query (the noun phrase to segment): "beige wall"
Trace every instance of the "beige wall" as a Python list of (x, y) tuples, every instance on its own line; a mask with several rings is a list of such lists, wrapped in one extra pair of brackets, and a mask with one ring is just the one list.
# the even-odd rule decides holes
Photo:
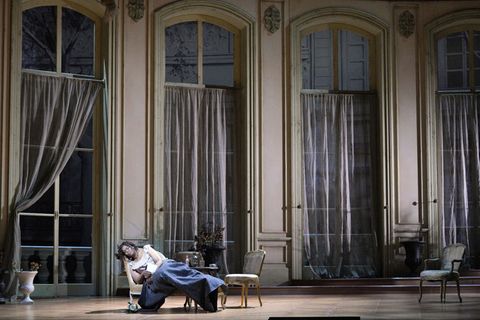
[[(258, 225), (257, 243), (268, 251), (265, 269), (275, 272), (265, 272), (263, 279), (268, 284), (279, 284), (289, 280), (291, 245), (290, 214), (295, 203), (290, 203), (290, 180), (288, 168), (288, 150), (286, 146), (289, 74), (288, 47), (289, 22), (304, 14), (318, 9), (330, 7), (348, 7), (364, 11), (387, 23), (390, 27), (389, 42), (391, 57), (387, 72), (393, 84), (391, 88), (393, 112), (392, 127), (392, 156), (393, 176), (389, 178), (392, 184), (387, 186), (393, 195), (393, 203), (381, 204), (389, 207), (382, 213), (390, 216), (390, 225), (386, 226), (389, 235), (384, 242), (389, 250), (393, 250), (391, 272), (397, 276), (405, 272), (403, 249), (398, 242), (414, 235), (410, 232), (425, 222), (420, 211), (421, 205), (413, 206), (413, 202), (421, 202), (420, 178), (422, 174), (422, 163), (419, 157), (422, 137), (420, 130), (422, 85), (422, 25), (444, 13), (464, 8), (480, 7), (478, 3), (470, 1), (443, 2), (441, 6), (436, 2), (360, 1), (347, 0), (325, 1), (252, 0), (248, 1), (227, 1), (256, 18), (258, 25), (258, 88), (260, 117), (258, 138), (260, 151), (258, 174), (260, 178)], [(125, 13), (120, 15), (126, 31), (123, 35), (124, 69), (124, 114), (123, 125), (124, 171), (122, 219), (123, 230), (119, 237), (138, 239), (152, 238), (148, 225), (148, 190), (143, 189), (143, 184), (148, 189), (148, 181), (141, 175), (148, 172), (149, 155), (147, 146), (149, 142), (149, 103), (149, 84), (151, 89), (151, 74), (148, 69), (148, 59), (152, 59), (152, 49), (154, 42), (152, 29), (155, 11), (171, 1), (148, 1), (147, 16), (135, 24)], [(270, 5), (274, 5), (281, 11), (281, 29), (271, 35), (264, 27), (263, 14)], [(400, 35), (398, 28), (399, 14), (408, 9), (415, 17), (415, 33), (407, 38)]]
[[(0, 163), (1, 167), (0, 176), (0, 202), (1, 200), (0, 215), (1, 218), (0, 223), (0, 248), (4, 248), (5, 230), (5, 223), (3, 223), (4, 211), (5, 210), (4, 205), (3, 191), (5, 188), (5, 180), (4, 182), (5, 173), (4, 168), (6, 168), (5, 161), (5, 151), (4, 136), (5, 138), (4, 127), (5, 109), (3, 99), (4, 101), (4, 85), (5, 87), (4, 70), (5, 64), (0, 62), (0, 75), (2, 75), (0, 79), (0, 112), (2, 121), (0, 124), (0, 150), (2, 150), (0, 154)], [(0, 34), (5, 35), (4, 31), (6, 24), (5, 10), (5, 6), (3, 3), (0, 7)], [(3, 61), (5, 57), (5, 50), (4, 46), (5, 42), (3, 36), (0, 39), (0, 61)]]
[[(378, 215), (388, 222), (383, 228), (386, 235), (383, 242), (389, 276), (402, 276), (407, 270), (403, 263), (404, 253), (399, 243), (403, 239), (413, 236), (412, 231), (422, 225), (427, 226), (421, 204), (414, 207), (413, 202), (421, 203), (425, 193), (422, 180), (425, 176), (425, 159), (421, 159), (424, 138), (423, 125), (425, 121), (423, 100), (425, 79), (423, 25), (440, 16), (463, 8), (480, 8), (480, 1), (416, 1), (308, 0), (226, 0), (257, 20), (255, 51), (257, 60), (256, 81), (259, 117), (257, 137), (258, 145), (258, 212), (255, 212), (256, 225), (253, 247), (262, 247), (268, 252), (261, 281), (267, 285), (287, 283), (290, 279), (292, 250), (302, 251), (302, 248), (292, 248), (291, 236), (300, 230), (292, 230), (292, 215), (297, 204), (292, 201), (292, 172), (290, 166), (290, 147), (289, 90), (290, 86), (289, 35), (290, 21), (316, 9), (336, 7), (354, 8), (369, 13), (389, 25), (388, 43), (389, 63), (386, 67), (386, 80), (390, 80), (393, 113), (389, 123), (391, 144), (392, 150), (381, 150), (383, 156), (389, 158), (393, 170), (385, 188), (392, 194), (391, 203), (380, 203)], [(146, 243), (153, 241), (153, 207), (152, 152), (154, 143), (152, 114), (154, 91), (153, 57), (155, 40), (154, 23), (155, 11), (174, 1), (160, 0), (147, 0), (145, 17), (136, 23), (128, 15), (127, 0), (118, 0), (119, 10), (115, 21), (118, 37), (115, 43), (117, 53), (116, 106), (115, 104), (116, 141), (115, 184), (112, 188), (115, 225), (114, 239), (117, 243), (125, 239)], [(1, 163), (0, 195), (3, 218), (0, 224), (0, 248), (2, 248), (5, 234), (6, 164), (7, 119), (8, 81), (0, 84), (2, 126), (0, 131)], [(3, 31), (9, 20), (5, 15), (6, 5), (0, 5), (0, 49), (2, 81), (9, 80), (4, 77), (9, 66), (8, 38)], [(263, 18), (265, 10), (273, 4), (281, 13), (281, 25), (278, 31), (272, 34), (265, 29)], [(407, 9), (415, 16), (415, 33), (407, 39), (400, 34), (398, 28), (399, 15)]]

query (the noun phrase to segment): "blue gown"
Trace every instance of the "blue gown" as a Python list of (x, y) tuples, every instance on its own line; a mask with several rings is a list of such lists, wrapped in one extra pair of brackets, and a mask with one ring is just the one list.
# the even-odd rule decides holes
[(138, 304), (145, 309), (152, 309), (156, 310), (164, 304), (165, 298), (171, 294), (177, 289), (181, 290), (200, 305), (204, 310), (213, 312), (217, 311), (218, 288), (225, 285), (221, 279), (211, 276), (190, 268), (183, 263), (170, 260), (164, 260), (162, 265), (157, 269), (153, 275), (153, 281), (149, 286), (145, 280), (142, 291)]

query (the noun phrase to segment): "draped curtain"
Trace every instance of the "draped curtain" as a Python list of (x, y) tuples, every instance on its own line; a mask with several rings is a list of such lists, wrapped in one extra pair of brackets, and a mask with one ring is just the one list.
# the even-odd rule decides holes
[[(212, 227), (227, 228), (227, 211), (231, 203), (231, 196), (227, 189), (227, 184), (231, 183), (231, 161), (227, 161), (229, 148), (231, 148), (230, 132), (227, 136), (228, 121), (231, 121), (234, 108), (233, 92), (229, 90), (173, 86), (166, 86), (165, 91), (165, 193), (166, 200), (165, 221), (165, 238), (168, 248), (167, 255), (172, 256), (177, 252), (189, 249), (195, 236), (204, 225), (210, 223)], [(224, 229), (223, 245), (226, 245), (227, 229)]]
[[(104, 84), (93, 81), (23, 73), (21, 83), (20, 164), (19, 183), (17, 187), (9, 222), (5, 251), (5, 263), (10, 267), (14, 261), (20, 266), (21, 237), (19, 221), (20, 221), (19, 213), (34, 204), (50, 187), (66, 165), (85, 129), (93, 113), (95, 103)], [(16, 295), (15, 276), (11, 271), (6, 281), (5, 297), (12, 297)]]
[(480, 268), (480, 211), (479, 207), (480, 169), (479, 150), (480, 146), (479, 131), (479, 94), (442, 94), (437, 97), (439, 120), (439, 158), (441, 170), (440, 185), (440, 193), (442, 198), (439, 205), (443, 234), (443, 246), (455, 243), (464, 243), (467, 247), (465, 268)]
[(364, 94), (335, 94), (301, 93), (303, 121), (304, 211), (304, 243), (306, 262), (316, 277), (328, 278), (339, 277), (375, 277), (377, 248), (375, 236), (375, 218), (373, 213), (372, 194), (372, 132), (377, 102), (376, 95)]

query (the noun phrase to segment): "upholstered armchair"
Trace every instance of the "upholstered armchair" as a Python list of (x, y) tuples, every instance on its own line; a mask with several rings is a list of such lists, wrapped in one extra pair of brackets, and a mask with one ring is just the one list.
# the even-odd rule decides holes
[[(128, 261), (125, 257), (123, 260), (127, 278), (129, 286), (129, 290), (130, 304), (131, 306), (133, 303), (133, 295), (140, 296), (142, 290), (143, 284), (137, 284), (134, 280), (132, 276), (132, 272), (131, 269), (128, 264)], [(163, 254), (159, 252), (159, 255), (162, 260), (165, 260), (166, 258)]]
[(130, 268), (126, 259), (123, 260), (124, 264), (124, 267), (126, 271), (127, 281), (128, 279), (129, 289), (130, 305), (134, 304), (133, 303), (133, 295), (139, 296), (141, 294), (142, 288), (142, 286), (144, 285), (135, 283), (131, 273), (132, 272)]
[[(264, 260), (266, 253), (264, 250), (254, 250), (246, 253), (244, 259), (243, 274), (230, 274), (226, 275), (225, 280), (226, 285), (242, 285), (241, 306), (243, 306), (243, 302), (245, 299), (245, 307), (247, 307), (248, 292), (248, 288), (250, 284), (254, 284), (256, 286), (260, 307), (262, 304), (260, 294), (260, 290), (259, 277), (263, 266)], [(225, 295), (222, 302), (222, 306), (226, 304), (227, 296)]]
[[(434, 259), (425, 259), (425, 270), (421, 272), (420, 276), (419, 289), (420, 295), (419, 302), (421, 302), (422, 296), (422, 281), (435, 282), (441, 282), (441, 289), (440, 294), (441, 302), (445, 303), (446, 297), (446, 287), (447, 281), (456, 281), (459, 300), (462, 302), (462, 299), (460, 295), (459, 274), (458, 270), (463, 262), (466, 246), (462, 244), (453, 244), (445, 247), (443, 250), (443, 257)], [(438, 270), (427, 270), (430, 264), (437, 261), (441, 262), (441, 268)]]

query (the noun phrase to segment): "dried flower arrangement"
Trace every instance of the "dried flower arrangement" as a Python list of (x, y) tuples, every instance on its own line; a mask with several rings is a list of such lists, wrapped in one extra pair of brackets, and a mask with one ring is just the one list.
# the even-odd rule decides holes
[(32, 261), (31, 263), (30, 261), (29, 267), (30, 271), (38, 271), (41, 265), (42, 264), (40, 264), (36, 262)]
[(205, 247), (210, 246), (219, 246), (222, 244), (223, 236), (223, 232), (225, 228), (218, 226), (214, 227), (212, 222), (203, 225), (201, 230), (198, 236), (196, 234), (194, 240), (196, 244), (189, 249), (193, 250), (202, 251)]

